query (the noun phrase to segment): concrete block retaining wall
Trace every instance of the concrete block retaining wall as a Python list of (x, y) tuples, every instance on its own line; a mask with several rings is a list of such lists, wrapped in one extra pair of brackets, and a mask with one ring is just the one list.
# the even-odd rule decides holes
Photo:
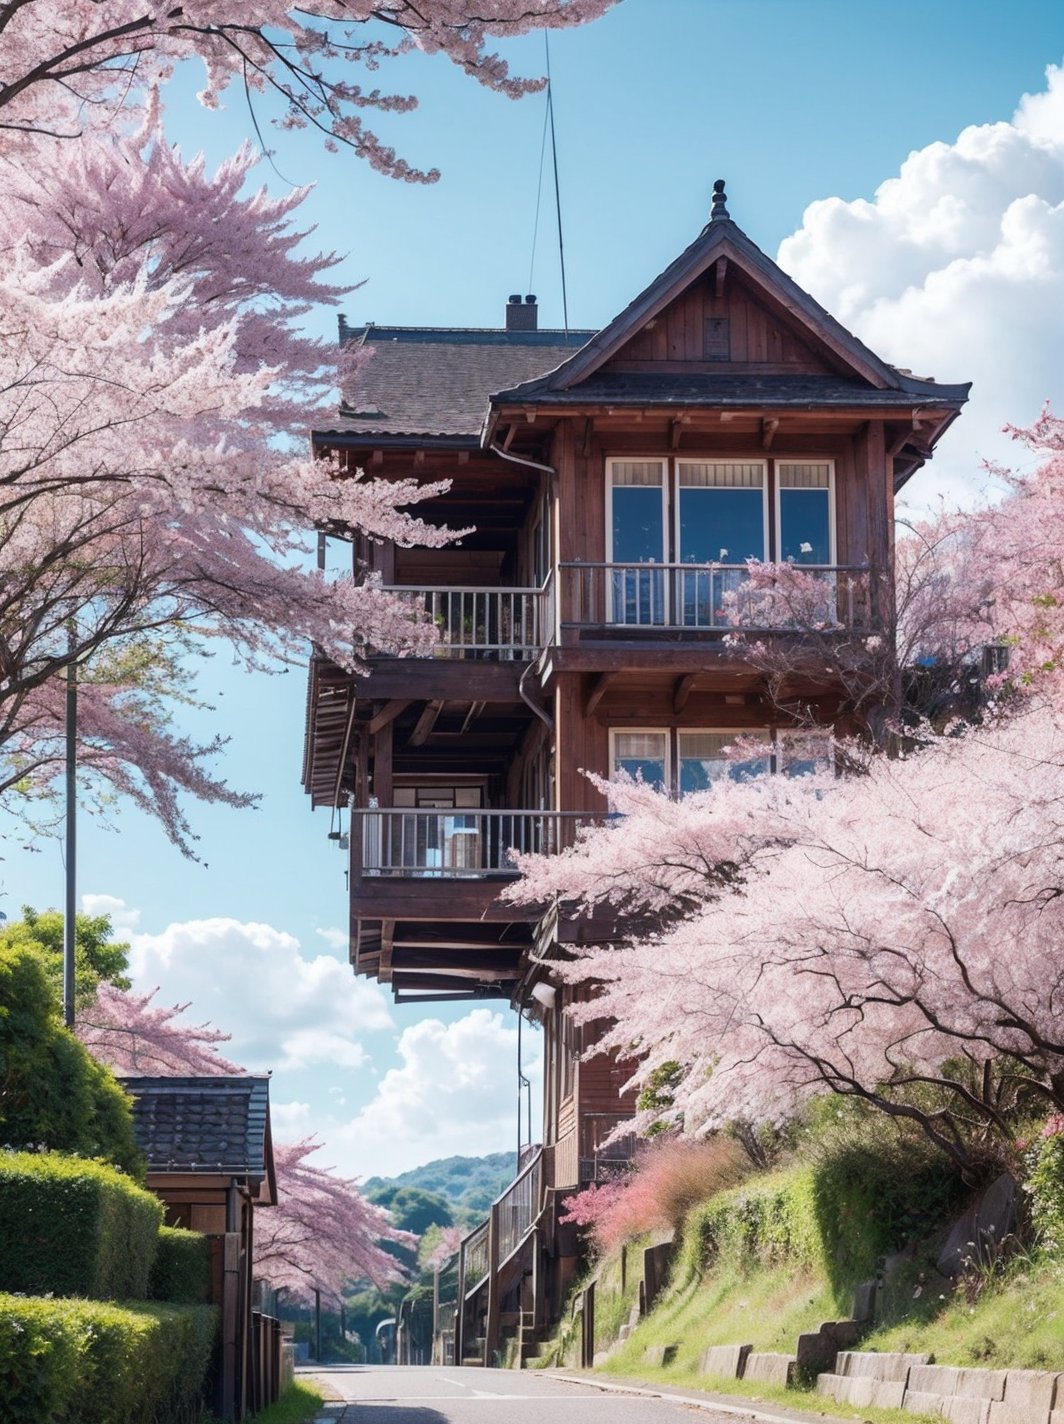
[(834, 1400), (860, 1406), (869, 1404), (901, 1407), (911, 1412), (937, 1415), (956, 1424), (1064, 1424), (1064, 1373), (1032, 1370), (999, 1370), (933, 1365), (929, 1356), (843, 1351), (837, 1355), (834, 1372), (818, 1375), (816, 1390)]

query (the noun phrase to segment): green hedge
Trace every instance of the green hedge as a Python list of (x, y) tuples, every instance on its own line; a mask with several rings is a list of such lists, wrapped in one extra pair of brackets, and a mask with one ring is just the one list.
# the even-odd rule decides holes
[(133, 1175), (143, 1175), (143, 1160), (134, 1142), (131, 1101), (111, 1071), (93, 1058), (62, 1022), (41, 953), (24, 944), (0, 944), (0, 1144), (17, 1149), (43, 1147), (111, 1161)]
[(114, 1169), (93, 1161), (51, 1153), (0, 1153), (0, 1288), (32, 1295), (75, 1295), (98, 1299), (144, 1298), (163, 1214), (162, 1202)]
[(208, 1299), (210, 1280), (210, 1247), (208, 1239), (199, 1232), (165, 1226), (160, 1229), (156, 1253), (149, 1277), (148, 1293), (149, 1299), (177, 1303), (201, 1304)]
[(218, 1322), (213, 1306), (115, 1305), (101, 1302), (29, 1298), (0, 1294), (0, 1396), (5, 1424), (189, 1424), (199, 1416), (205, 1379)]

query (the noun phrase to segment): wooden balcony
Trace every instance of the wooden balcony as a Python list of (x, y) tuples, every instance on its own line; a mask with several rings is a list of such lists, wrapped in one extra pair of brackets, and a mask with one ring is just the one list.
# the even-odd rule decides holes
[(504, 587), (392, 586), (383, 591), (408, 599), (419, 618), (423, 616), (436, 628), (439, 640), (432, 653), (437, 658), (528, 661), (538, 655), (544, 644), (545, 634), (544, 619), (545, 589)]
[(552, 854), (572, 844), (578, 826), (596, 819), (586, 814), (520, 810), (377, 808), (351, 812), (356, 841), (361, 847), (361, 874), (364, 879), (394, 879), (424, 882), (480, 880), (517, 876), (513, 853)]
[(836, 565), (775, 565), (663, 563), (632, 564), (577, 562), (560, 565), (560, 625), (563, 642), (568, 634), (630, 638), (718, 635), (737, 632), (836, 632), (873, 626), (874, 604), (870, 571), (865, 567)]

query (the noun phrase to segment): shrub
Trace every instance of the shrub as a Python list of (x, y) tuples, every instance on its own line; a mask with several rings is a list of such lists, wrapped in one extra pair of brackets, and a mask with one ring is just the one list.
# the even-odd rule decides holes
[(569, 1220), (590, 1228), (596, 1250), (607, 1255), (623, 1242), (654, 1231), (679, 1229), (691, 1210), (699, 1203), (739, 1181), (743, 1172), (741, 1153), (735, 1142), (725, 1138), (714, 1138), (700, 1143), (673, 1139), (658, 1141), (646, 1148), (626, 1178), (590, 1188), (565, 1200)]
[(150, 1299), (175, 1303), (196, 1304), (208, 1300), (210, 1283), (210, 1245), (208, 1239), (199, 1232), (165, 1226), (160, 1229), (155, 1256), (150, 1271), (147, 1294)]
[(1028, 1149), (1026, 1155), (1029, 1167), (1026, 1185), (1029, 1193), (1032, 1220), (1041, 1242), (1048, 1249), (1055, 1252), (1064, 1251), (1064, 1116), (1055, 1113), (1046, 1122), (1039, 1136)]
[(137, 1175), (144, 1166), (134, 1141), (130, 1101), (109, 1069), (97, 1063), (59, 1020), (56, 1003), (41, 954), (33, 945), (0, 943), (0, 1144), (13, 1148), (43, 1147), (106, 1159)]
[(163, 1213), (162, 1203), (109, 1165), (56, 1154), (0, 1153), (0, 1281), (5, 1289), (33, 1294), (81, 1295), (99, 1299), (143, 1298), (147, 1293), (148, 1278)]
[(218, 1325), (214, 1307), (144, 1305), (122, 1307), (101, 1302), (45, 1299), (0, 1295), (0, 1396), (5, 1424), (159, 1424), (183, 1424), (199, 1417), (204, 1382)]
[(689, 1223), (680, 1270), (684, 1275), (701, 1274), (717, 1256), (741, 1268), (787, 1261), (824, 1270), (838, 1295), (875, 1272), (881, 1257), (911, 1238), (937, 1228), (964, 1194), (964, 1185), (920, 1132), (894, 1131), (882, 1119), (854, 1106), (832, 1102), (817, 1111), (802, 1143), (804, 1163), (761, 1176), (696, 1208)]

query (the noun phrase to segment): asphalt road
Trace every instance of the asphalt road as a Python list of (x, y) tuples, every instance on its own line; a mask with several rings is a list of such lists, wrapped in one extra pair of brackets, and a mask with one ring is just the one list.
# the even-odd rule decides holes
[(306, 1371), (351, 1405), (343, 1415), (343, 1424), (700, 1424), (742, 1424), (744, 1416), (722, 1413), (676, 1400), (574, 1383), (537, 1372), (425, 1367), (346, 1366)]

